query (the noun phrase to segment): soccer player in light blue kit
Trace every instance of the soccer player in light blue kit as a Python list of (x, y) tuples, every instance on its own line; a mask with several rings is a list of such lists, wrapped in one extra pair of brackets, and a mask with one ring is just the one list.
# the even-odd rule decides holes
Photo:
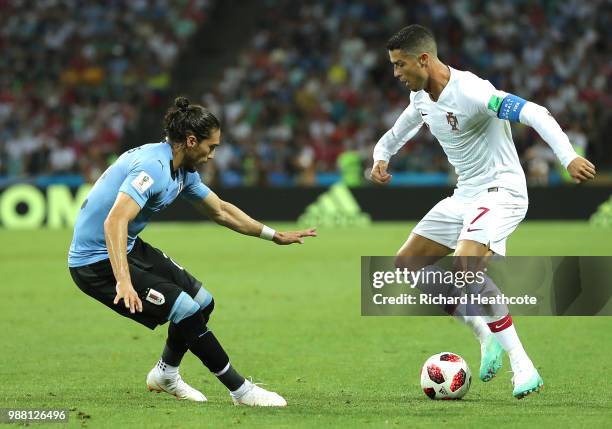
[(220, 144), (220, 124), (216, 117), (200, 105), (190, 105), (186, 98), (180, 96), (165, 117), (166, 142), (137, 147), (125, 153), (99, 178), (83, 204), (75, 226), (68, 261), (72, 278), (82, 291), (119, 313), (152, 329), (169, 321), (167, 341), (160, 360), (149, 373), (146, 381), (149, 390), (170, 393), (178, 398), (204, 402), (207, 397), (183, 381), (179, 374), (179, 364), (188, 349), (227, 387), (234, 403), (255, 406), (286, 406), (286, 400), (276, 393), (263, 389), (242, 377), (231, 364), (225, 351), (207, 325), (214, 303), (212, 296), (191, 274), (161, 251), (142, 241), (138, 236), (153, 215), (164, 209), (180, 195), (199, 207), (215, 222), (246, 235), (257, 236), (282, 245), (303, 242), (304, 237), (317, 236), (314, 229), (291, 232), (278, 232), (254, 220), (232, 204), (221, 200), (201, 180), (196, 168), (214, 157), (215, 148)]

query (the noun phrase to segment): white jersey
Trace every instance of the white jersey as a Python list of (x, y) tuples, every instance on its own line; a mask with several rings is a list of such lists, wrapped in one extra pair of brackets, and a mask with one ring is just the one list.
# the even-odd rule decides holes
[(489, 105), (505, 97), (507, 93), (498, 90), (488, 81), (482, 79), (470, 72), (461, 71), (450, 68), (450, 78), (440, 95), (438, 101), (434, 102), (426, 91), (411, 92), (410, 104), (400, 116), (392, 128), (379, 140), (374, 151), (374, 159), (387, 161), (425, 124), (440, 143), (450, 162), (455, 169), (458, 179), (455, 194), (459, 196), (472, 197), (489, 188), (495, 187), (504, 188), (517, 197), (527, 199), (526, 180), (513, 142), (509, 121), (496, 118), (499, 105)]

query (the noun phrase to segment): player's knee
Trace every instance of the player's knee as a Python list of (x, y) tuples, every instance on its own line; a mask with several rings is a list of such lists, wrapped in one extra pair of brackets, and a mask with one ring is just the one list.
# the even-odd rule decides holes
[(199, 304), (185, 292), (181, 292), (180, 294), (174, 303), (168, 316), (168, 320), (172, 322), (177, 324), (201, 310)]
[(205, 307), (201, 309), (201, 312), (204, 318), (206, 324), (207, 323), (208, 323), (211, 314), (214, 309), (215, 303), (214, 299), (212, 299), (209, 304)]
[(193, 298), (202, 310), (209, 306), (213, 299), (212, 295), (211, 295), (202, 285), (194, 298)]
[(194, 298), (194, 301), (198, 304), (207, 324), (215, 305), (214, 300), (212, 296), (204, 287), (200, 287), (200, 289)]
[(410, 261), (411, 257), (403, 255), (398, 252), (395, 257), (394, 260), (394, 266), (397, 268), (412, 268), (408, 265), (410, 265)]
[(484, 256), (468, 256), (454, 255), (453, 260), (453, 267), (455, 271), (474, 272), (484, 271), (488, 257)]

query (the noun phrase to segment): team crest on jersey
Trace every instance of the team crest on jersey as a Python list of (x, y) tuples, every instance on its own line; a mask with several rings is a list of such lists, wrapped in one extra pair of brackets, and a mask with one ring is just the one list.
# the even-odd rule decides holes
[(151, 176), (144, 171), (142, 171), (131, 183), (134, 188), (141, 194), (143, 194), (153, 185), (154, 181)]
[(459, 131), (458, 124), (458, 120), (454, 113), (450, 112), (447, 112), (447, 116), (446, 116), (448, 124), (452, 126), (451, 130), (454, 131)]
[(165, 303), (165, 299), (164, 295), (160, 292), (153, 289), (149, 289), (148, 294), (147, 292), (146, 300), (156, 305), (162, 305)]

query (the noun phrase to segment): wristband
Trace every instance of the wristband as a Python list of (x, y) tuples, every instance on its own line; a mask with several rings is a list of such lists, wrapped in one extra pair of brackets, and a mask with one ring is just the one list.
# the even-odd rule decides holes
[(259, 237), (263, 239), (269, 240), (272, 241), (276, 232), (275, 230), (265, 225), (263, 225), (263, 227)]

